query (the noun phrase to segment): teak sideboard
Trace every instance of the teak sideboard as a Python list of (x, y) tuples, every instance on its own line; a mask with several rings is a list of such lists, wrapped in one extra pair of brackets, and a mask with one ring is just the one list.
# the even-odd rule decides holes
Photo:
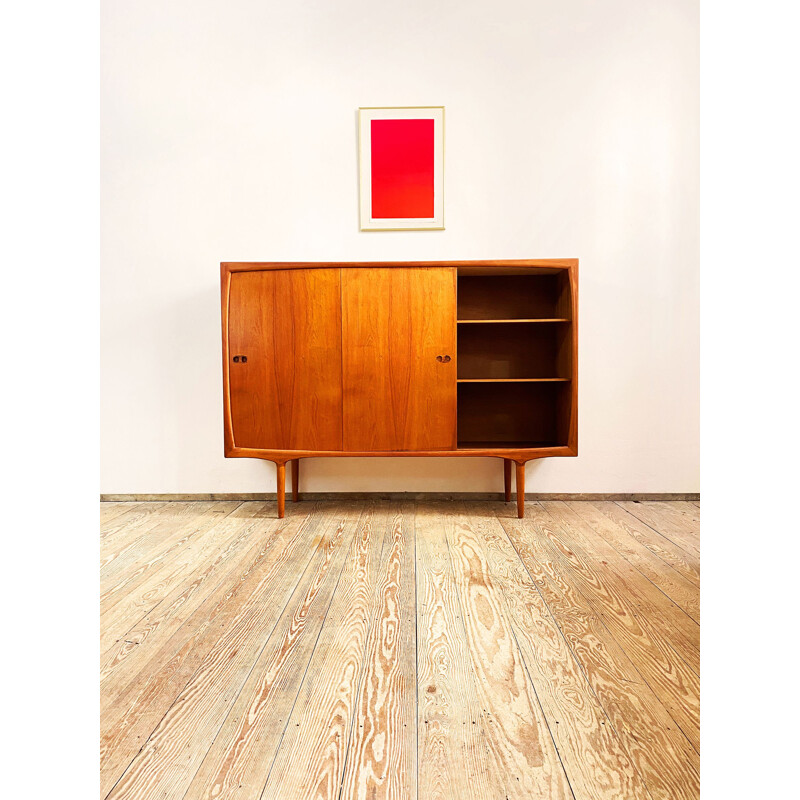
[(277, 463), (278, 516), (285, 515), (285, 465), (291, 461), (293, 499), (298, 500), (299, 460), (304, 457), (379, 456), (497, 457), (504, 460), (505, 500), (511, 500), (511, 463), (515, 463), (518, 516), (524, 516), (524, 466), (527, 461), (545, 457), (578, 455), (577, 394), (578, 259), (499, 261), (327, 263), (221, 263), (221, 289), (225, 457), (256, 457)]

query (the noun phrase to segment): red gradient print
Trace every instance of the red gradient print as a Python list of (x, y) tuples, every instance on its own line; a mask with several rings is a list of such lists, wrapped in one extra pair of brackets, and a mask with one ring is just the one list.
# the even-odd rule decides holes
[(432, 218), (434, 214), (434, 119), (382, 119), (371, 121), (371, 197), (373, 218)]

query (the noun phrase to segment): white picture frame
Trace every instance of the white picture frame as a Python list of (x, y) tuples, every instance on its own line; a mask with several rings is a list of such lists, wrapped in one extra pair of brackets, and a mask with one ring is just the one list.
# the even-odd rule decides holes
[[(364, 231), (411, 230), (444, 230), (444, 133), (445, 111), (444, 106), (420, 106), (416, 107), (360, 107), (358, 117), (359, 184), (360, 229)], [(429, 217), (373, 217), (372, 178), (372, 142), (371, 138), (372, 120), (431, 119), (434, 123), (433, 162), (433, 215)]]

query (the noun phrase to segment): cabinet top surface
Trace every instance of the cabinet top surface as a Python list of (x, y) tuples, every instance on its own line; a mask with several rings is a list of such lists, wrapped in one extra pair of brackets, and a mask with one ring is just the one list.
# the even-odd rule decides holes
[(546, 271), (577, 269), (579, 259), (573, 258), (563, 259), (524, 259), (502, 260), (459, 260), (437, 261), (386, 261), (352, 262), (341, 261), (325, 262), (221, 262), (222, 273), (262, 270), (345, 267), (350, 268), (380, 268), (395, 267), (402, 268), (449, 267), (459, 269), (460, 274), (486, 274), (492, 272), (502, 272), (508, 275), (517, 270), (522, 274), (537, 270)]

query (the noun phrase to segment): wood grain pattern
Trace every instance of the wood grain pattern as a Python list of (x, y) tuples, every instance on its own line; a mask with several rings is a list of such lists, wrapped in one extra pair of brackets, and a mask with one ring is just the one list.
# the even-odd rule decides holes
[(529, 679), (503, 603), (502, 591), (493, 580), (480, 541), (466, 518), (459, 517), (453, 531), (448, 530), (448, 545), (468, 643), (469, 667), (475, 674), (479, 701), (487, 715), (485, 728), (488, 747), (504, 780), (504, 792), (507, 799), (537, 797), (566, 798), (572, 795), (546, 719)]
[(129, 503), (123, 503), (101, 504), (100, 511), (101, 534), (100, 535), (101, 541), (107, 534), (106, 525), (113, 518), (141, 506), (141, 502), (133, 502)]
[(138, 671), (123, 666), (111, 687), (106, 688), (101, 699), (101, 710), (105, 723), (105, 731), (101, 739), (101, 787), (105, 796), (118, 781), (227, 629), (239, 630), (256, 615), (261, 615), (261, 626), (267, 629), (274, 625), (301, 575), (319, 547), (319, 538), (314, 535), (323, 520), (310, 514), (306, 518), (294, 517), (278, 528), (276, 534), (265, 542), (255, 561), (229, 582), (222, 583), (219, 588)]
[[(248, 448), (232, 448), (225, 457), (255, 458), (276, 462), (285, 462), (295, 458), (326, 457), (378, 457), (391, 458), (404, 457), (408, 458), (429, 457), (437, 458), (466, 457), (506, 457), (515, 460), (530, 460), (547, 457), (569, 457), (577, 455), (569, 447), (541, 441), (471, 441), (461, 444), (456, 449), (418, 450), (408, 451), (404, 450), (334, 451), (300, 450), (267, 450)], [(523, 385), (534, 386), (565, 386), (564, 382), (542, 384), (536, 383)], [(483, 384), (464, 384), (473, 387)], [(178, 501), (187, 499), (179, 497)]]
[(300, 642), (314, 644), (303, 635), (308, 624), (322, 620), (309, 615), (317, 600), (325, 608), (333, 590), (344, 550), (342, 543), (352, 531), (345, 532), (347, 525), (334, 515), (327, 523), (322, 539), (285, 606), (278, 606), (273, 614), (266, 613), (261, 604), (251, 604), (215, 643), (109, 795), (109, 798), (137, 798), (183, 796), (203, 756), (203, 751), (195, 743), (216, 737), (242, 687), (254, 673), (258, 687), (275, 684), (284, 669), (303, 671), (297, 660), (292, 658)]
[[(163, 659), (169, 660), (170, 650), (177, 651), (191, 636), (190, 631), (202, 622), (196, 612), (203, 607), (207, 619), (226, 592), (230, 580), (235, 586), (236, 578), (245, 579), (261, 564), (271, 551), (277, 551), (283, 546), (287, 530), (282, 528), (263, 503), (246, 503), (241, 517), (235, 512), (222, 523), (239, 527), (242, 540), (234, 539), (231, 544), (221, 550), (210, 564), (197, 565), (198, 570), (184, 580), (176, 581), (173, 591), (167, 597), (126, 632), (122, 639), (114, 644), (101, 660), (101, 689), (103, 710), (116, 700), (138, 675), (152, 666), (151, 660), (157, 653)], [(310, 517), (300, 520), (295, 534), (307, 529), (312, 522)], [(249, 549), (238, 559), (232, 557), (241, 542)], [(106, 632), (101, 628), (101, 636)]]
[(646, 500), (646, 507), (658, 510), (668, 518), (672, 518), (684, 525), (687, 532), (694, 535), (699, 541), (700, 527), (700, 514), (698, 508), (691, 503), (685, 501), (665, 502), (660, 499)]
[[(601, 566), (605, 568), (602, 574), (603, 581), (592, 581), (593, 587), (598, 594), (608, 593), (607, 602), (609, 607), (620, 606), (620, 618), (639, 620), (654, 636), (668, 640), (678, 655), (697, 676), (700, 672), (699, 643), (699, 625), (667, 595), (649, 580), (641, 580), (641, 574), (615, 550), (593, 531), (581, 515), (562, 502), (544, 502), (539, 504), (557, 523), (560, 531), (552, 539), (570, 551), (570, 556), (585, 572), (587, 579)], [(627, 615), (621, 611), (627, 609)]]
[[(387, 512), (377, 513), (368, 506), (359, 525), (340, 582), (318, 645), (314, 652), (290, 717), (281, 730), (280, 748), (273, 761), (268, 755), (261, 763), (268, 764), (263, 791), (253, 797), (334, 798), (339, 794), (361, 677), (363, 673), (368, 635), (375, 618), (378, 600), (377, 577), (389, 531)], [(293, 769), (295, 764), (304, 764), (304, 770)]]
[(384, 547), (378, 579), (376, 612), (366, 645), (365, 662), (352, 722), (341, 791), (343, 797), (376, 800), (400, 800), (417, 796), (416, 665), (415, 555), (412, 504), (405, 502), (391, 521), (391, 528)]
[(603, 708), (587, 681), (549, 610), (526, 571), (498, 520), (485, 506), (478, 505), (478, 513), (467, 519), (477, 535), (493, 580), (501, 591), (506, 613), (525, 664), (527, 673), (547, 720), (572, 790), (578, 796), (600, 800), (609, 796), (644, 799), (649, 797), (646, 787)]
[(694, 747), (699, 753), (699, 678), (674, 649), (669, 633), (662, 633), (658, 621), (639, 613), (635, 605), (628, 599), (626, 590), (610, 586), (606, 565), (596, 565), (579, 555), (563, 541), (567, 538), (562, 526), (538, 504), (534, 504), (529, 511), (530, 523), (527, 534), (538, 536), (552, 557), (567, 569), (571, 580), (636, 664), (638, 669), (661, 700)]
[(342, 450), (341, 416), (342, 412), (340, 271), (336, 269), (263, 271), (233, 275), (230, 282), (227, 370), (234, 444), (240, 447), (286, 449)]
[(453, 574), (447, 537), (453, 538), (454, 510), (444, 504), (418, 504), (415, 521), (417, 536), (417, 657), (419, 797), (434, 800), (493, 800), (504, 795), (504, 785), (509, 778), (501, 773), (487, 746), (487, 713), (481, 705), (475, 675), (469, 664), (469, 643), (466, 635), (458, 591)]
[(697, 525), (678, 514), (674, 513), (655, 502), (619, 502), (620, 506), (643, 523), (682, 549), (691, 556), (699, 558), (700, 552)]
[(117, 536), (110, 540), (104, 540), (101, 546), (101, 608), (106, 610), (113, 601), (118, 583), (130, 585), (133, 575), (148, 577), (173, 560), (180, 559), (189, 547), (200, 541), (219, 524), (242, 508), (241, 501), (198, 502), (153, 504), (165, 506), (146, 517), (139, 514), (131, 526), (135, 533), (135, 537)]
[(321, 628), (340, 585), (343, 566), (351, 564), (353, 551), (358, 545), (353, 531), (364, 527), (358, 520), (363, 515), (354, 505), (335, 512), (336, 527), (345, 534), (333, 560), (320, 564), (313, 579), (304, 586), (300, 583), (289, 604), (287, 613), (267, 642), (187, 792), (184, 798), (240, 798), (243, 788), (248, 795), (257, 796), (262, 790), (294, 705), (310, 659), (317, 648)]
[(100, 562), (101, 570), (137, 542), (141, 541), (141, 537), (155, 524), (153, 520), (157, 512), (162, 514), (167, 513), (167, 506), (172, 504), (165, 501), (130, 503), (119, 504), (113, 503), (107, 505), (128, 505), (135, 506), (137, 510), (131, 510), (123, 513), (121, 517), (112, 517), (107, 523), (101, 522), (101, 529), (105, 532), (100, 541)]
[[(101, 649), (101, 689), (111, 686), (117, 679), (122, 663), (130, 659), (133, 666), (145, 660), (160, 646), (169, 639), (218, 586), (217, 581), (225, 576), (227, 570), (236, 569), (240, 564), (254, 561), (264, 546), (262, 535), (272, 527), (271, 513), (268, 524), (264, 526), (265, 503), (245, 503), (218, 525), (231, 529), (231, 535), (225, 543), (215, 541), (216, 550), (198, 563), (193, 554), (189, 563), (196, 567), (171, 580), (169, 593), (144, 615), (140, 617), (105, 650)], [(109, 631), (107, 623), (101, 623), (101, 643)]]
[(592, 504), (612, 521), (617, 527), (649, 550), (670, 566), (692, 584), (699, 588), (700, 584), (699, 558), (688, 554), (670, 540), (643, 523), (637, 518), (624, 509), (617, 502), (601, 500)]
[[(234, 511), (239, 504), (235, 502), (221, 503), (202, 503), (190, 506), (182, 521), (178, 521), (177, 516), (171, 516), (161, 521), (144, 540), (141, 546), (123, 554), (110, 565), (101, 570), (100, 597), (101, 614), (105, 614), (124, 598), (130, 600), (133, 592), (143, 585), (150, 577), (182, 552), (187, 544), (204, 533)], [(200, 512), (199, 519), (193, 518), (194, 512)]]
[[(690, 663), (698, 628), (686, 611), (693, 607), (697, 585), (659, 554), (657, 543), (669, 540), (615, 503), (530, 502), (527, 519), (517, 519), (514, 507), (498, 502), (388, 500), (303, 502), (286, 520), (276, 520), (271, 502), (229, 503), (223, 515), (215, 502), (139, 506), (105, 517), (103, 550), (115, 553), (113, 584), (125, 587), (104, 619), (118, 621), (113, 646), (106, 651), (101, 684), (101, 797), (176, 800), (270, 800), (274, 798), (460, 800), (545, 797), (581, 800), (696, 800), (699, 796), (698, 679)], [(653, 524), (697, 542), (697, 507), (664, 503), (641, 512)], [(125, 615), (147, 597), (159, 600), (139, 620)], [(140, 579), (136, 551), (155, 566)], [(663, 553), (696, 558), (674, 544)]]
[[(139, 514), (147, 515), (151, 509), (149, 504), (136, 501), (131, 502), (102, 503), (100, 508), (101, 542), (111, 535), (113, 530), (122, 530), (127, 528), (134, 515)], [(110, 523), (116, 519), (116, 523), (113, 527)]]
[[(148, 503), (142, 505), (155, 507), (133, 514), (129, 526), (125, 522), (111, 523), (107, 536), (101, 540), (101, 566), (100, 573), (101, 587), (114, 579), (114, 575), (121, 575), (128, 571), (130, 564), (138, 561), (149, 552), (157, 550), (163, 542), (163, 538), (173, 535), (183, 519), (192, 519), (192, 515), (202, 510), (204, 506), (189, 506), (185, 503)], [(125, 561), (113, 564), (124, 555)]]
[(603, 617), (577, 588), (569, 568), (544, 542), (540, 529), (544, 521), (529, 520), (523, 521), (501, 516), (501, 521), (532, 581), (546, 603), (599, 700), (643, 778), (651, 795), (662, 800), (699, 798), (699, 755), (674, 719), (668, 707), (653, 690), (634, 660), (637, 654), (629, 655), (606, 624)]
[(699, 538), (700, 528), (700, 520), (699, 501), (691, 501), (681, 500), (668, 503), (661, 501), (657, 501), (658, 507), (676, 514), (681, 514), (689, 518), (692, 524), (691, 529)]
[(159, 563), (158, 567), (143, 575), (143, 579), (128, 587), (115, 596), (118, 601), (101, 615), (101, 653), (106, 654), (111, 647), (122, 638), (129, 629), (155, 609), (171, 592), (175, 584), (187, 579), (201, 564), (206, 564), (238, 534), (237, 527), (224, 524), (230, 518), (239, 504), (231, 503), (232, 508), (223, 516), (209, 513), (206, 523), (186, 542), (187, 546), (176, 545), (171, 548), (168, 556)]
[[(398, 269), (377, 268), (369, 270), (342, 269), (342, 373), (344, 420), (344, 449), (349, 451), (370, 450), (406, 450), (453, 449), (456, 443), (456, 373), (455, 271), (451, 269)], [(448, 356), (449, 362), (438, 361)]]
[[(683, 576), (666, 562), (613, 522), (591, 503), (579, 503), (571, 502), (566, 504), (591, 527), (592, 531), (596, 533), (655, 586), (668, 597), (696, 623), (700, 622), (700, 598), (698, 585)], [(589, 541), (597, 543), (596, 539), (592, 536)]]

